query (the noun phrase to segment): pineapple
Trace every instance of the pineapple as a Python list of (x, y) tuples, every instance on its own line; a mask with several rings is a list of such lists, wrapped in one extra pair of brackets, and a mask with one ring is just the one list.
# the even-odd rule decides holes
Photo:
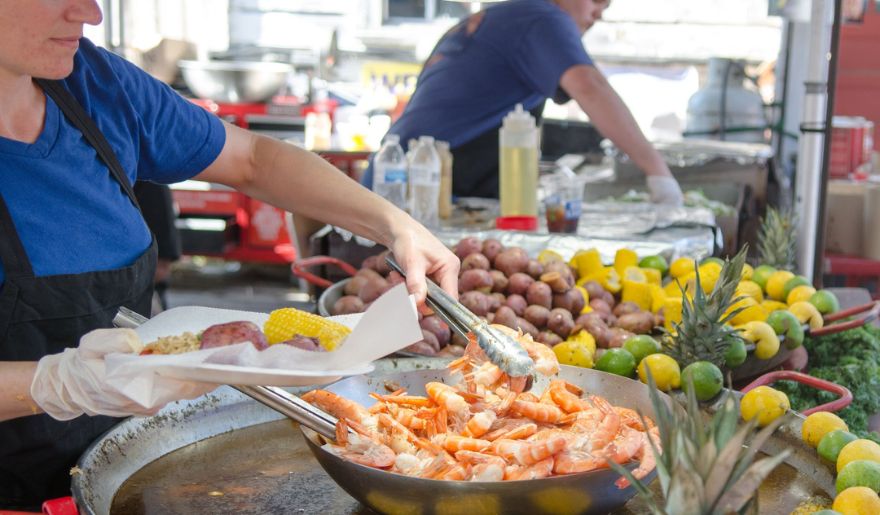
[(705, 419), (692, 388), (687, 396), (686, 408), (676, 402), (668, 403), (661, 399), (652, 379), (649, 374), (649, 392), (657, 426), (662, 453), (653, 447), (662, 498), (655, 494), (623, 467), (615, 463), (609, 465), (632, 484), (653, 515), (719, 515), (733, 513), (758, 513), (756, 491), (766, 477), (790, 454), (789, 450), (753, 463), (756, 454), (762, 445), (783, 422), (786, 417), (781, 417), (754, 435), (755, 421), (737, 427), (740, 419), (738, 402), (728, 389), (710, 421)]
[(742, 308), (729, 310), (730, 306), (741, 298), (734, 297), (748, 248), (744, 247), (733, 259), (725, 262), (712, 291), (707, 295), (701, 287), (699, 272), (695, 276), (696, 286), (693, 298), (683, 295), (681, 322), (671, 324), (673, 329), (664, 335), (662, 342), (666, 352), (677, 361), (682, 368), (696, 361), (708, 361), (723, 369), (725, 365), (725, 355), (734, 340), (741, 339), (738, 333), (726, 323), (740, 312)]
[(758, 247), (761, 263), (780, 270), (795, 271), (796, 227), (797, 222), (795, 214), (787, 209), (780, 211), (768, 206), (766, 214), (762, 219), (758, 237)]

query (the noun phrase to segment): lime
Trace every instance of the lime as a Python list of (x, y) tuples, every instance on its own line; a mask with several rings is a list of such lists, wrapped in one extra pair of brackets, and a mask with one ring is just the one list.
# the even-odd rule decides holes
[(839, 493), (835, 499), (833, 505), (833, 509), (843, 515), (875, 515), (880, 513), (880, 497), (876, 492), (871, 489), (866, 487), (856, 486), (847, 489)]
[(828, 509), (824, 509), (822, 510), (813, 512), (811, 515), (843, 515), (838, 512), (834, 510)]
[(685, 392), (689, 391), (692, 385), (697, 399), (701, 401), (706, 401), (712, 399), (721, 391), (723, 383), (723, 375), (719, 368), (711, 362), (703, 361), (697, 361), (687, 366), (682, 372), (682, 387)]
[(771, 275), (777, 271), (776, 269), (768, 265), (760, 265), (754, 269), (751, 280), (755, 282), (760, 285), (762, 289), (766, 289), (766, 285), (767, 281)]
[(792, 272), (784, 270), (779, 270), (770, 275), (765, 284), (765, 290), (770, 298), (774, 300), (784, 301), (786, 296), (785, 286), (789, 280), (795, 277)]
[(802, 424), (802, 438), (806, 443), (815, 448), (819, 445), (820, 440), (828, 433), (834, 430), (848, 430), (847, 424), (839, 417), (832, 413), (823, 411), (810, 414)]
[(836, 312), (840, 310), (840, 304), (835, 294), (827, 290), (818, 290), (807, 300), (817, 308), (820, 313), (824, 315)]
[(783, 288), (783, 295), (782, 299), (786, 299), (791, 291), (795, 288), (799, 286), (812, 286), (811, 281), (807, 278), (801, 275), (796, 275), (784, 282)]
[(681, 257), (673, 261), (670, 266), (669, 272), (672, 277), (677, 278), (684, 276), (695, 271), (695, 263), (693, 259), (685, 257)]
[(757, 419), (758, 425), (762, 427), (767, 425), (790, 409), (790, 404), (786, 394), (767, 386), (760, 386), (751, 390), (742, 396), (740, 407), (743, 419), (747, 421)]
[(779, 310), (771, 312), (766, 321), (778, 335), (785, 335), (784, 344), (789, 349), (793, 349), (798, 347), (803, 343), (804, 337), (804, 330), (802, 325), (795, 315), (786, 310)]
[(725, 353), (725, 365), (729, 368), (734, 368), (742, 364), (747, 359), (747, 350), (744, 341), (740, 338), (730, 338), (731, 342), (730, 345)]
[(851, 461), (866, 460), (880, 462), (880, 445), (870, 440), (864, 439), (859, 439), (846, 444), (840, 451), (836, 464), (838, 473)]
[(849, 463), (839, 472), (836, 482), (836, 488), (838, 493), (848, 488), (856, 486), (862, 486), (870, 488), (876, 492), (880, 491), (880, 463), (868, 460), (857, 460)]
[(626, 377), (632, 376), (636, 366), (636, 362), (634, 357), (629, 351), (622, 348), (610, 348), (595, 362), (595, 369), (602, 371), (607, 372)]
[(665, 354), (658, 353), (649, 355), (642, 359), (638, 366), (638, 374), (641, 381), (647, 384), (647, 370), (649, 370), (658, 389), (666, 392), (681, 387), (681, 374), (679, 365), (673, 358)]
[(836, 429), (825, 434), (820, 441), (817, 450), (819, 455), (830, 462), (836, 463), (840, 452), (843, 447), (849, 443), (858, 439), (857, 436), (843, 429)]
[(623, 349), (627, 350), (634, 356), (636, 363), (639, 363), (644, 357), (661, 351), (661, 346), (655, 339), (648, 335), (638, 335), (628, 338), (623, 345)]
[(701, 259), (700, 265), (704, 265), (709, 263), (713, 263), (718, 265), (719, 267), (724, 265), (724, 261), (721, 259), (717, 257), (707, 257), (702, 260)]
[(638, 266), (642, 268), (649, 268), (657, 270), (663, 275), (666, 275), (669, 270), (669, 266), (665, 258), (661, 255), (654, 255), (652, 256), (646, 256), (639, 261)]

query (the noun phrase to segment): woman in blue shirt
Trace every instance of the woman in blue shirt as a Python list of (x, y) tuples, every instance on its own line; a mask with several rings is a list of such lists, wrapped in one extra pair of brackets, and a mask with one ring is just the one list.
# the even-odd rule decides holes
[[(458, 262), (452, 253), (412, 219), (308, 151), (228, 125), (189, 102), (126, 61), (82, 39), (83, 25), (100, 23), (102, 15), (95, 0), (0, 0), (0, 508), (35, 508), (44, 499), (67, 494), (69, 483), (68, 471), (85, 447), (116, 421), (110, 417), (78, 415), (121, 415), (154, 412), (159, 406), (141, 407), (102, 384), (103, 362), (94, 349), (125, 348), (124, 330), (105, 330), (121, 305), (148, 315), (156, 257), (155, 246), (130, 187), (137, 179), (166, 184), (190, 178), (229, 185), (254, 198), (346, 228), (389, 247), (408, 272), (407, 285), (419, 299), (424, 299), (426, 273), (434, 276), (446, 290), (456, 294)], [(199, 395), (212, 386), (176, 382), (164, 402)]]

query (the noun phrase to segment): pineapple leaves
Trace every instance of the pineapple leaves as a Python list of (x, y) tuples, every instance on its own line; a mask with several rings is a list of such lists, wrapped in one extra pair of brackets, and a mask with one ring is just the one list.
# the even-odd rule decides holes
[(667, 496), (665, 508), (667, 513), (679, 515), (700, 515), (702, 512), (700, 492), (702, 488), (702, 481), (696, 471), (686, 466), (683, 462), (679, 462), (674, 470), (671, 484)]
[(789, 209), (780, 211), (768, 206), (766, 216), (762, 218), (758, 236), (758, 250), (761, 263), (768, 265), (776, 269), (794, 271), (795, 267), (797, 215)]
[(766, 477), (781, 463), (790, 455), (791, 451), (787, 449), (775, 456), (766, 458), (752, 464), (746, 471), (723, 495), (719, 501), (717, 513), (726, 513), (737, 512), (745, 506), (754, 496), (757, 489)]

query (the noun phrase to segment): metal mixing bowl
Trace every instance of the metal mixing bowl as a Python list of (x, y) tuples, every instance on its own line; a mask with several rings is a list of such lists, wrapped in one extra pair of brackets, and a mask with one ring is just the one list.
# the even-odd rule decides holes
[(217, 102), (237, 103), (244, 102), (263, 102), (269, 99), (281, 89), (289, 76), (294, 70), (293, 66), (285, 63), (253, 61), (200, 61), (182, 60), (178, 63), (185, 81), (190, 90), (200, 98), (213, 100)]

